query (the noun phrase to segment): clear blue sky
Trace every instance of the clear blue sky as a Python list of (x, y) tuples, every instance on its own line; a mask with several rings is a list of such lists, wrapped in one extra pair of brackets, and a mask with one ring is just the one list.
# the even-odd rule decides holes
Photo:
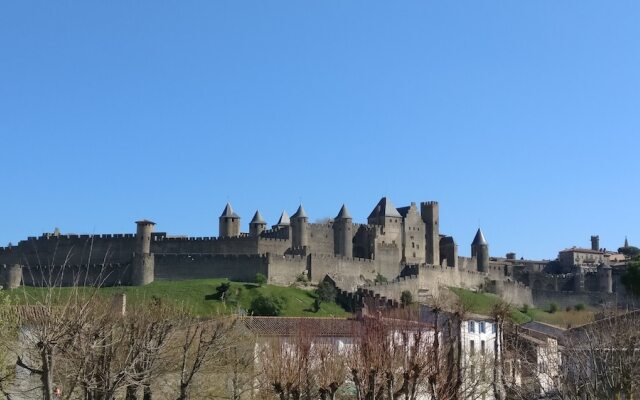
[(462, 254), (470, 254), (469, 245), (479, 224), (490, 243), (492, 256), (514, 251), (525, 257), (554, 258), (560, 248), (575, 245), (588, 246), (590, 234), (600, 234), (602, 247), (618, 248), (627, 234), (632, 244), (640, 244), (639, 180), (640, 118), (640, 3), (636, 1), (365, 1), (16, 1), (0, 3), (0, 122), (2, 185), (0, 208), (0, 244), (5, 245), (59, 227), (63, 233), (133, 232), (135, 219), (154, 219), (159, 231), (197, 236), (217, 235), (217, 218), (228, 199), (243, 218), (243, 231), (257, 207), (272, 225), (283, 208), (292, 213), (301, 199), (312, 220), (335, 216), (344, 201), (358, 222), (363, 222), (380, 197), (386, 195), (399, 207), (412, 201), (439, 200), (442, 232), (455, 236)]

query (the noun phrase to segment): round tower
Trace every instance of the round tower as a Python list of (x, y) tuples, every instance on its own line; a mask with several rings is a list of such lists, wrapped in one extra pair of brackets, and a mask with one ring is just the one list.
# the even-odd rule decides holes
[(249, 225), (250, 231), (250, 235), (255, 236), (259, 236), (266, 228), (266, 222), (263, 218), (259, 211), (257, 210), (252, 219)]
[(306, 247), (308, 246), (308, 217), (302, 205), (301, 204), (295, 214), (291, 217), (292, 239), (292, 248), (295, 249)]
[(335, 219), (333, 227), (334, 231), (334, 250), (335, 254), (345, 257), (353, 258), (353, 229), (352, 218), (344, 203)]
[(613, 287), (612, 270), (611, 266), (610, 266), (605, 263), (601, 263), (597, 268), (599, 288), (600, 292), (605, 293), (613, 293)]
[(489, 252), (488, 243), (485, 238), (480, 228), (478, 230), (471, 245), (471, 255), (476, 258), (477, 264), (477, 270), (480, 272), (484, 272), (488, 271), (489, 267)]
[(154, 256), (151, 252), (151, 238), (155, 223), (147, 220), (142, 220), (140, 221), (136, 221), (137, 226), (136, 237), (136, 243), (132, 265), (131, 278), (131, 284), (134, 286), (141, 286), (146, 285), (154, 281)]
[(2, 275), (1, 285), (6, 289), (15, 289), (20, 287), (22, 280), (22, 266), (19, 264), (11, 264), (4, 267), (0, 272)]
[(219, 237), (234, 237), (240, 235), (240, 216), (234, 212), (230, 203), (228, 202), (219, 218)]

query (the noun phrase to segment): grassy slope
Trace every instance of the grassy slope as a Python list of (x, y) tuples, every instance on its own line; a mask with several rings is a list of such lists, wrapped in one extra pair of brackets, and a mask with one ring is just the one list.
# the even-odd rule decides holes
[[(310, 292), (298, 288), (269, 285), (258, 287), (254, 284), (232, 282), (230, 291), (231, 295), (226, 302), (215, 299), (208, 299), (204, 297), (216, 294), (216, 287), (226, 280), (222, 279), (200, 279), (196, 280), (170, 281), (158, 281), (143, 287), (112, 287), (98, 289), (101, 295), (108, 296), (118, 293), (126, 293), (128, 304), (134, 304), (157, 297), (189, 308), (194, 314), (203, 316), (237, 312), (238, 307), (249, 310), (252, 299), (260, 294), (281, 296), (286, 300), (286, 306), (281, 316), (313, 316), (317, 317), (346, 316), (351, 315), (334, 303), (322, 303), (320, 309), (317, 313), (311, 311), (315, 296)], [(34, 298), (41, 296), (45, 289), (33, 288), (24, 288), (14, 291), (15, 299), (21, 302), (26, 302), (25, 297)], [(72, 291), (68, 288), (56, 289), (61, 291), (61, 297)], [(81, 291), (88, 291), (92, 289), (82, 288)]]
[[(565, 328), (569, 325), (576, 326), (593, 321), (594, 313), (592, 309), (586, 309), (581, 311), (569, 310), (571, 311), (559, 310), (554, 313), (549, 313), (548, 311), (534, 308), (529, 308), (526, 314), (515, 308), (511, 311), (511, 319), (516, 323), (521, 324), (533, 320)], [(497, 295), (485, 293), (477, 293), (469, 290), (457, 288), (451, 288), (461, 301), (468, 306), (470, 312), (485, 315), (490, 315), (492, 308), (500, 299)]]
[[(477, 293), (469, 290), (458, 288), (450, 288), (458, 297), (462, 303), (466, 306), (469, 312), (484, 315), (490, 315), (494, 305), (500, 301), (500, 297), (494, 294), (482, 293)], [(530, 321), (530, 317), (516, 309), (512, 309), (510, 317), (515, 323), (520, 324)]]

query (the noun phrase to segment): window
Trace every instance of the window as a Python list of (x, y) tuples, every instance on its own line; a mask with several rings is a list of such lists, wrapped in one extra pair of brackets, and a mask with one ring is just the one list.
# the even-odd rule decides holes
[(470, 354), (473, 355), (475, 354), (475, 344), (474, 340), (470, 340)]
[(495, 334), (496, 334), (496, 328), (497, 330), (496, 325), (494, 322), (492, 325), (492, 333)]
[(468, 324), (468, 331), (471, 332), (475, 332), (475, 322), (473, 321), (469, 321)]
[(480, 349), (480, 353), (484, 355), (485, 353), (485, 341), (483, 340), (482, 339)]
[(480, 322), (479, 325), (479, 332), (481, 333), (485, 333), (485, 322)]

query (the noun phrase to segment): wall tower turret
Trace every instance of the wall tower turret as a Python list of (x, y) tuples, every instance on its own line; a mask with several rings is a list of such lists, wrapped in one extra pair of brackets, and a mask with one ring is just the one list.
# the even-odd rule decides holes
[(603, 293), (612, 293), (613, 291), (612, 267), (605, 263), (603, 263), (598, 266), (597, 271), (598, 276), (599, 290)]
[(132, 264), (131, 279), (131, 284), (134, 286), (144, 286), (154, 281), (154, 256), (151, 252), (151, 238), (155, 223), (147, 220), (136, 221), (137, 226), (135, 251)]
[(471, 255), (476, 258), (477, 262), (477, 270), (480, 272), (487, 272), (489, 265), (489, 252), (488, 243), (485, 238), (480, 228), (478, 230), (471, 245)]
[(295, 249), (302, 248), (308, 246), (308, 217), (301, 203), (295, 214), (291, 217), (292, 239), (292, 247)]
[(15, 289), (21, 286), (22, 278), (22, 265), (18, 264), (11, 264), (4, 267), (0, 266), (0, 285), (5, 289)]
[(265, 220), (263, 218), (259, 211), (257, 210), (252, 219), (249, 225), (250, 229), (250, 235), (254, 236), (258, 236), (265, 230), (267, 225)]
[(234, 237), (239, 236), (240, 232), (240, 216), (234, 212), (230, 203), (228, 203), (219, 218), (219, 237)]
[(440, 265), (440, 245), (439, 222), (439, 207), (438, 202), (433, 201), (421, 202), (421, 215), (425, 225), (425, 262), (428, 264)]
[(335, 219), (333, 227), (334, 233), (334, 250), (336, 255), (340, 255), (346, 257), (353, 257), (353, 227), (351, 215), (345, 205), (343, 204), (338, 214)]

